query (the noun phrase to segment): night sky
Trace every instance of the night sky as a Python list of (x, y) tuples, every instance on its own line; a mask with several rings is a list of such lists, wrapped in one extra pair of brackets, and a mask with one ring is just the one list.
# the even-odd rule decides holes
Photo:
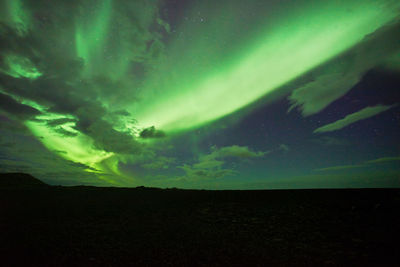
[(47, 183), (57, 185), (138, 186), (221, 189), (400, 187), (400, 0), (327, 0), (323, 1), (259, 0), (190, 1), (118, 0), (0, 0), (0, 172), (27, 172)]

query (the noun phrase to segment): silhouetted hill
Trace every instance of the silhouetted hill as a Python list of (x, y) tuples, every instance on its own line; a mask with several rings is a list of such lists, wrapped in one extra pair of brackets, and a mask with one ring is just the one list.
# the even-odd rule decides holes
[(0, 187), (11, 187), (15, 188), (21, 187), (25, 188), (30, 187), (47, 187), (48, 185), (32, 176), (33, 175), (22, 173), (0, 173)]
[[(125, 188), (38, 186), (28, 190), (10, 187), (0, 187), (0, 244), (1, 266), (204, 266), (400, 266), (400, 189), (351, 189), (222, 191), (137, 188)], [(25, 184), (39, 184), (31, 176), (22, 175)]]

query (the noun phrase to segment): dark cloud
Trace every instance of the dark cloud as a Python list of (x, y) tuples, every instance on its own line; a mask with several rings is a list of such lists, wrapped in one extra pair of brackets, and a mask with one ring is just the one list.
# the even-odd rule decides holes
[(57, 119), (47, 120), (46, 123), (48, 126), (53, 127), (62, 125), (69, 122), (76, 122), (76, 120), (75, 119), (67, 118), (60, 118), (62, 119)]
[(112, 152), (124, 154), (136, 154), (141, 152), (142, 145), (135, 140), (132, 136), (127, 133), (121, 132), (114, 129), (113, 128), (112, 124), (104, 120), (97, 120), (93, 121), (85, 121), (88, 123), (83, 125), (78, 122), (77, 129), (93, 138), (95, 145), (98, 149), (104, 150), (108, 152)]
[(166, 136), (164, 132), (160, 130), (158, 130), (153, 126), (146, 128), (141, 131), (140, 133), (140, 137), (143, 138), (161, 138)]
[(113, 114), (121, 116), (131, 116), (131, 115), (128, 111), (124, 110), (120, 110), (113, 112)]
[(66, 137), (74, 137), (78, 135), (76, 132), (72, 132), (65, 129), (61, 127), (57, 127), (59, 128), (55, 128), (54, 131), (59, 134)]
[(15, 132), (13, 133), (24, 135), (31, 136), (31, 133), (29, 131), (18, 118), (14, 118), (10, 116), (1, 113), (0, 111), (0, 130), (3, 130), (2, 134), (4, 134), (4, 131), (11, 132)]
[(19, 103), (11, 97), (5, 94), (0, 93), (0, 109), (10, 114), (18, 117), (22, 119), (28, 119), (40, 114), (40, 111), (30, 106)]

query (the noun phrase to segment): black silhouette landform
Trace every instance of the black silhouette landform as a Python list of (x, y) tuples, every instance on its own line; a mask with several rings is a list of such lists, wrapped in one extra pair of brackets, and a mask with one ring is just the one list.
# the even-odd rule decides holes
[(1, 266), (140, 266), (144, 265), (193, 266), (379, 266), (400, 266), (400, 215), (400, 189), (334, 189), (288, 190), (219, 191), (145, 188), (107, 188), (80, 186), (73, 187), (49, 186), (27, 174), (0, 174), (0, 244)]
[(45, 187), (49, 186), (48, 185), (36, 178), (29, 174), (21, 173), (1, 173), (0, 176), (0, 186), (1, 188), (5, 188), (9, 187), (14, 188)]

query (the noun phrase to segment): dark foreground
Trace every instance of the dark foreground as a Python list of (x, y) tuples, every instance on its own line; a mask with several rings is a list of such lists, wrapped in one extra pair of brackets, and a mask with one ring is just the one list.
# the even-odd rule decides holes
[(0, 266), (139, 266), (144, 265), (201, 266), (250, 266), (254, 265), (287, 266), (400, 266), (400, 189), (317, 190), (235, 191), (202, 191), (149, 189), (143, 188), (127, 189), (84, 187), (53, 187), (37, 184), (32, 186), (0, 186)]

